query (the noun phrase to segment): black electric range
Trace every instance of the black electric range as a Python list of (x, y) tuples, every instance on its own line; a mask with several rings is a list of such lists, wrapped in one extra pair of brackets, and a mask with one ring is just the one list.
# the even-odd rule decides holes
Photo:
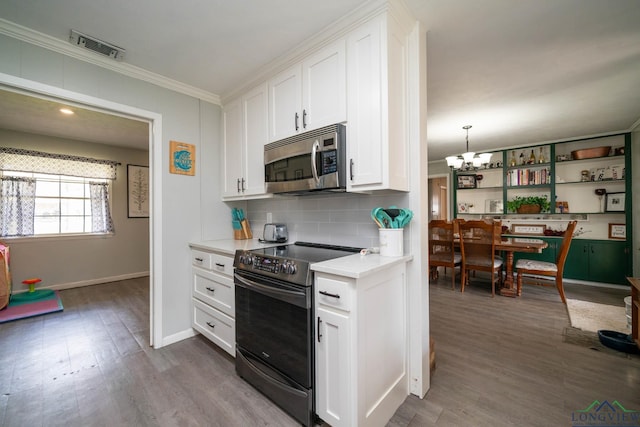
[(238, 250), (235, 255), (234, 267), (239, 270), (248, 271), (304, 286), (311, 286), (312, 278), (310, 272), (310, 265), (316, 263), (350, 255), (360, 252), (361, 248), (305, 242), (294, 242), (296, 243), (244, 251)]

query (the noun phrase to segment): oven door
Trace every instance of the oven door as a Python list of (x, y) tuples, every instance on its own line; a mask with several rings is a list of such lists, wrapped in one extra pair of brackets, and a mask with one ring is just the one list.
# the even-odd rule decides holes
[(234, 277), (235, 287), (236, 331), (236, 341), (238, 349), (251, 353), (253, 356), (305, 388), (311, 388), (313, 381), (313, 331), (312, 288), (297, 286), (255, 274), (236, 270)]

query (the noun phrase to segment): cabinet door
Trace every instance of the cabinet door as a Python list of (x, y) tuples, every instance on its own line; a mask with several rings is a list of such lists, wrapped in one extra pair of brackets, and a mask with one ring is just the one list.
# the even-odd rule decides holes
[(349, 371), (349, 362), (350, 358), (348, 346), (350, 341), (349, 324), (349, 317), (319, 306), (317, 310), (317, 330), (319, 334), (316, 338), (316, 412), (321, 418), (333, 427), (349, 426), (349, 412), (350, 408), (349, 401), (352, 378)]
[(243, 193), (245, 196), (263, 194), (265, 193), (264, 176), (264, 146), (267, 142), (268, 138), (268, 92), (266, 84), (259, 86), (245, 94), (242, 99), (244, 123), (243, 129), (244, 153), (243, 163), (244, 189)]
[(626, 242), (600, 241), (592, 241), (589, 246), (589, 280), (593, 281), (617, 284), (627, 284), (626, 276), (628, 272), (626, 246)]
[(301, 126), (304, 131), (316, 129), (325, 126), (346, 121), (346, 76), (345, 53), (345, 40), (340, 40), (305, 60), (302, 65), (302, 80), (303, 84), (302, 93), (302, 119)]
[(588, 261), (589, 263), (589, 242), (584, 240), (579, 240), (573, 239), (565, 262), (564, 275), (565, 278), (580, 280), (589, 280)]
[(381, 185), (383, 181), (383, 131), (382, 124), (387, 122), (382, 118), (382, 98), (387, 96), (381, 92), (382, 80), (382, 45), (383, 20), (375, 19), (357, 29), (347, 37), (347, 110), (348, 120), (347, 133), (349, 165), (351, 169), (348, 187), (355, 190), (362, 186)]
[(302, 98), (301, 95), (301, 66), (297, 65), (280, 74), (274, 78), (269, 82), (269, 141), (271, 142), (291, 136), (300, 131), (302, 126), (301, 107)]
[(237, 196), (241, 194), (241, 184), (243, 163), (242, 158), (243, 152), (242, 147), (243, 143), (242, 132), (243, 123), (242, 110), (240, 99), (229, 103), (224, 107), (223, 114), (223, 151), (222, 184), (223, 182), (222, 196)]

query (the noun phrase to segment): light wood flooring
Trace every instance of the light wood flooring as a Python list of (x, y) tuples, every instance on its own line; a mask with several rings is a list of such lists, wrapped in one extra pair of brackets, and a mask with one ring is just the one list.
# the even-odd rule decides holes
[[(233, 359), (199, 335), (155, 351), (149, 347), (149, 282), (144, 278), (61, 291), (65, 311), (0, 325), (0, 426), (296, 426), (294, 421), (235, 374)], [(435, 340), (437, 366), (426, 399), (409, 396), (390, 422), (388, 426), (571, 426), (571, 412), (586, 407), (595, 400), (617, 400), (628, 409), (640, 410), (640, 357), (563, 342), (563, 330), (570, 325), (566, 310), (553, 288), (525, 287), (522, 298), (490, 297), (488, 283), (475, 283), (463, 293), (451, 291), (449, 278), (444, 277), (430, 286), (431, 332)], [(624, 291), (568, 286), (567, 296), (623, 305)]]

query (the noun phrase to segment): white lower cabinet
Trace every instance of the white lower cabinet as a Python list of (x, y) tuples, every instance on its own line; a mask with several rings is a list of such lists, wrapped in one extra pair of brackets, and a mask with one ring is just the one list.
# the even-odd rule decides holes
[(235, 357), (235, 290), (233, 280), (233, 258), (227, 255), (192, 249), (192, 300), (193, 308), (192, 327), (231, 355)]
[(333, 427), (348, 426), (385, 426), (409, 393), (408, 365), (406, 267), (404, 263), (360, 279), (353, 279), (320, 272), (315, 272), (316, 360), (316, 414)]

